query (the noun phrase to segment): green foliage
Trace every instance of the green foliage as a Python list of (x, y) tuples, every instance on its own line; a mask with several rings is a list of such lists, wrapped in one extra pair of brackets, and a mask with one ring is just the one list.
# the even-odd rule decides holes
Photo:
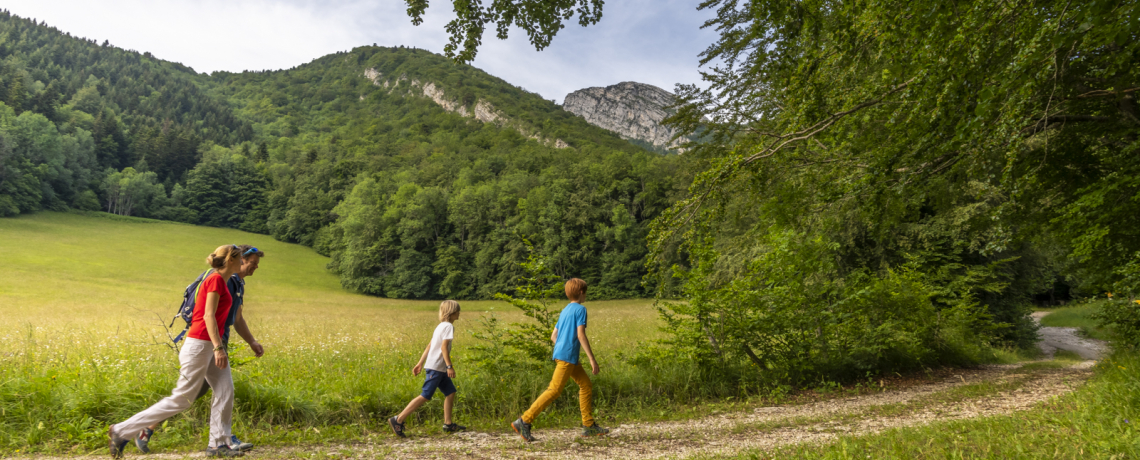
[[(554, 104), (475, 69), (420, 50), (362, 47), (286, 71), (215, 75), (222, 82), (217, 92), (235, 102), (239, 116), (253, 120), (270, 183), (266, 224), (274, 238), (309, 245), (334, 259), (330, 267), (339, 273), (346, 288), (369, 294), (403, 298), (485, 298), (513, 289), (520, 262), (527, 260), (520, 236), (533, 241), (539, 254), (549, 257), (552, 271), (563, 278), (578, 276), (590, 281), (598, 298), (645, 296), (643, 286), (646, 225), (671, 202), (684, 175), (680, 158), (659, 156), (638, 148), (559, 109)], [(445, 110), (422, 93), (429, 84), (471, 112), (477, 104), (488, 104), (507, 121), (485, 123)], [(563, 141), (573, 147), (560, 149), (524, 134)]]
[[(576, 12), (579, 16), (579, 24), (583, 27), (597, 23), (601, 19), (603, 0), (559, 0), (538, 2), (509, 0), (498, 0), (485, 8), (480, 1), (466, 0), (453, 0), (453, 11), (457, 16), (444, 27), (450, 35), (449, 43), (445, 47), (445, 55), (465, 64), (474, 60), (486, 26), (492, 23), (496, 24), (496, 36), (500, 39), (507, 39), (510, 27), (517, 27), (527, 32), (530, 42), (539, 51), (544, 49), (564, 26), (563, 21), (569, 20)], [(428, 6), (428, 0), (406, 0), (408, 7), (407, 12), (415, 25), (421, 25), (422, 17)]]
[[(508, 288), (525, 254), (517, 236), (530, 238), (562, 277), (577, 276), (590, 280), (599, 298), (643, 296), (646, 225), (675, 199), (682, 160), (651, 154), (560, 109), (553, 103), (475, 69), (418, 49), (362, 47), (285, 71), (199, 74), (183, 66), (79, 39), (3, 12), (0, 18), (0, 101), (11, 101), (19, 132), (44, 142), (28, 143), (20, 138), (7, 143), (13, 154), (0, 154), (0, 216), (45, 209), (91, 208), (91, 189), (101, 203), (120, 203), (117, 185), (129, 168), (163, 186), (145, 206), (113, 206), (120, 213), (268, 233), (281, 240), (305, 244), (335, 258), (330, 267), (340, 273), (345, 287), (369, 294), (406, 298), (487, 298)], [(468, 114), (480, 109), (495, 113), (496, 121), (481, 122), (446, 110), (423, 94), (429, 85)]]
[(1123, 349), (1134, 350), (1140, 348), (1140, 306), (1135, 301), (1115, 300), (1102, 303), (1100, 311), (1091, 316), (1098, 322), (1098, 326), (1109, 331), (1115, 345)]
[(90, 206), (89, 195), (83, 195), (97, 177), (97, 167), (92, 137), (86, 130), (78, 129), (71, 133), (59, 131), (55, 125), (43, 115), (30, 111), (26, 111), (17, 116), (12, 108), (0, 103), (0, 215), (7, 216), (43, 209), (62, 210), (82, 200), (85, 206)]
[(1108, 299), (1102, 303), (1099, 311), (1091, 316), (1097, 321), (1099, 327), (1108, 331), (1116, 347), (1132, 350), (1140, 349), (1140, 300), (1136, 300), (1140, 295), (1140, 253), (1135, 253), (1131, 261), (1121, 267), (1117, 268), (1114, 274), (1120, 280), (1115, 283), (1116, 293), (1108, 293)]
[[(520, 351), (533, 360), (540, 362), (550, 361), (553, 350), (553, 344), (549, 338), (557, 323), (559, 312), (551, 308), (551, 303), (555, 301), (562, 292), (564, 284), (559, 276), (551, 272), (547, 258), (536, 255), (529, 241), (524, 241), (527, 245), (529, 254), (526, 262), (520, 264), (523, 273), (513, 295), (498, 293), (493, 297), (508, 303), (522, 312), (526, 316), (535, 322), (513, 323), (501, 338), (502, 344)], [(488, 333), (475, 337), (487, 340), (494, 339), (493, 334)]]
[(153, 170), (159, 182), (178, 180), (197, 162), (197, 148), (202, 139), (224, 142), (243, 140), (252, 134), (248, 125), (236, 118), (226, 102), (205, 94), (210, 81), (182, 65), (155, 60), (149, 56), (87, 41), (3, 11), (0, 15), (0, 100), (5, 106), (2, 115), (7, 148), (0, 158), (0, 215), (6, 216), (43, 209), (97, 209), (101, 200), (124, 214), (185, 217), (184, 213), (171, 213), (165, 203), (167, 190), (146, 192), (154, 197), (154, 209), (119, 195), (106, 197), (107, 190), (117, 193), (118, 187), (106, 186), (122, 178), (105, 178), (105, 173), (130, 170), (145, 175)]
[(133, 168), (127, 167), (119, 173), (111, 169), (107, 173), (103, 182), (105, 194), (107, 198), (107, 212), (123, 216), (137, 215), (139, 210), (149, 210), (151, 203), (166, 198), (166, 193), (162, 185), (157, 183), (157, 175), (152, 172), (137, 172)]
[(987, 359), (985, 343), (994, 324), (970, 296), (949, 302), (939, 298), (939, 287), (915, 262), (875, 275), (862, 270), (840, 276), (835, 244), (785, 230), (767, 234), (749, 235), (762, 251), (729, 274), (721, 264), (727, 257), (709, 246), (690, 246), (694, 269), (676, 273), (684, 279), (682, 302), (665, 302), (662, 307), (675, 351), (691, 355), (708, 367), (731, 368), (746, 363), (760, 373), (745, 380), (763, 379), (776, 383), (801, 384), (822, 379), (850, 379), (886, 372), (899, 372), (951, 362), (961, 363)]
[[(117, 135), (112, 127), (95, 138), (101, 143), (107, 134), (113, 137), (115, 153), (124, 154), (129, 151), (129, 131), (145, 127), (168, 129), (174, 126), (192, 130), (207, 140), (225, 144), (247, 140), (252, 133), (247, 123), (236, 118), (226, 102), (208, 95), (209, 80), (183, 65), (156, 59), (147, 54), (121, 49), (72, 36), (43, 24), (2, 11), (0, 15), (0, 89), (0, 99), (20, 114), (26, 110), (42, 114), (55, 122), (68, 122), (68, 113), (81, 112), (97, 117), (113, 114), (121, 130)], [(135, 165), (131, 162), (100, 165), (118, 168)]]
[(202, 161), (189, 172), (185, 188), (181, 190), (179, 199), (187, 211), (177, 210), (189, 216), (198, 216), (191, 223), (219, 227), (229, 227), (257, 233), (266, 233), (268, 181), (263, 171), (248, 159), (225, 148), (214, 147), (203, 155)]
[[(1137, 55), (1137, 3), (1132, 1), (1052, 2), (798, 2), (742, 2), (711, 0), (700, 6), (717, 12), (708, 25), (722, 31), (720, 39), (702, 54), (702, 63), (723, 62), (705, 74), (708, 88), (685, 87), (681, 105), (671, 121), (689, 135), (702, 129), (708, 142), (691, 146), (688, 155), (700, 159), (689, 196), (662, 215), (651, 236), (654, 269), (663, 296), (694, 293), (705, 287), (732, 301), (758, 297), (750, 303), (708, 302), (716, 316), (749, 315), (764, 301), (787, 306), (783, 317), (792, 318), (792, 305), (816, 316), (859, 291), (904, 277), (923, 287), (913, 299), (927, 298), (942, 320), (951, 311), (966, 319), (954, 329), (973, 331), (975, 348), (998, 343), (1028, 346), (1035, 338), (1027, 313), (1032, 295), (1049, 287), (1062, 271), (1088, 285), (1103, 285), (1137, 240), (1126, 221), (1135, 193), (1127, 177), (1135, 164)], [(776, 288), (798, 286), (796, 278), (812, 279), (822, 292), (786, 297)], [(782, 248), (764, 235), (787, 234), (800, 238), (787, 257), (776, 256)], [(676, 318), (692, 332), (707, 320), (681, 310)], [(929, 342), (935, 363), (958, 359), (935, 342)], [(853, 326), (876, 313), (856, 310), (837, 324)], [(799, 258), (819, 259), (811, 263), (795, 260), (796, 274), (780, 277), (780, 265)], [(859, 370), (863, 361), (832, 361), (847, 372)], [(728, 329), (739, 342), (751, 339), (747, 328)], [(1075, 255), (1077, 266), (1056, 259), (1064, 251)], [(688, 264), (672, 267), (675, 257), (688, 258)]]

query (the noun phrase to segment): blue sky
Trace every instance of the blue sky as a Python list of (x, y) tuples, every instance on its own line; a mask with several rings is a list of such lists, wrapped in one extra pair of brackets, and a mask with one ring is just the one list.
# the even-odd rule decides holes
[[(324, 55), (372, 43), (385, 46), (406, 45), (441, 53), (448, 39), (443, 26), (452, 18), (451, 2), (434, 0), (421, 26), (411, 26), (403, 0), (331, 0), (323, 1), (297, 0), (7, 0), (3, 7), (22, 17), (36, 18), (71, 34), (102, 41), (109, 40), (114, 46), (153, 53), (156, 57), (189, 65), (199, 72), (280, 69), (302, 64)], [(515, 29), (508, 40), (500, 41), (488, 30), (474, 66), (559, 103), (567, 93), (581, 88), (633, 81), (654, 84), (672, 92), (675, 83), (699, 83), (698, 54), (716, 39), (716, 33), (699, 27), (713, 12), (695, 10), (699, 0), (609, 0), (600, 23), (583, 29), (573, 19), (546, 50), (536, 53), (523, 31)]]

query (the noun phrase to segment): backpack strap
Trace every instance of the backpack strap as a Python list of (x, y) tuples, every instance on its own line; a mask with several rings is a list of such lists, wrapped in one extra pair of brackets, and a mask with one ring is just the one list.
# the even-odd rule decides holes
[(195, 302), (199, 294), (202, 283), (207, 276), (213, 269), (209, 269), (205, 272), (198, 278), (193, 297)]
[[(196, 284), (193, 297), (195, 303), (201, 287), (202, 282), (213, 269), (208, 269), (199, 276), (195, 282)], [(186, 321), (186, 325), (184, 328), (172, 341), (176, 344), (182, 340), (187, 333), (191, 323)], [(172, 320), (170, 327), (173, 327), (174, 322), (181, 317), (181, 309), (176, 314)]]

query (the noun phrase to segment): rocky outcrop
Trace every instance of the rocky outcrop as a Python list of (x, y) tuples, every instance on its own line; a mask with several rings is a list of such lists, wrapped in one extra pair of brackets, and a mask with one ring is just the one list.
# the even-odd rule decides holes
[(641, 140), (660, 148), (671, 149), (679, 149), (679, 142), (671, 141), (676, 131), (661, 124), (662, 120), (670, 114), (664, 108), (675, 101), (675, 95), (656, 86), (634, 82), (623, 82), (605, 88), (597, 87), (586, 88), (569, 94), (564, 98), (563, 109), (582, 117), (590, 124), (615, 132), (624, 138)]
[(364, 70), (364, 77), (369, 79), (374, 85), (388, 89), (389, 94), (400, 88), (402, 82), (407, 82), (405, 89), (416, 95), (421, 95), (430, 99), (446, 111), (455, 113), (465, 117), (472, 117), (484, 123), (490, 123), (502, 127), (509, 127), (515, 129), (525, 136), (546, 145), (561, 149), (571, 146), (561, 139), (551, 139), (540, 136), (536, 131), (524, 123), (513, 121), (496, 109), (491, 103), (481, 100), (477, 101), (470, 109), (458, 101), (448, 98), (442, 88), (432, 82), (423, 83), (414, 79), (409, 82), (406, 76), (402, 75), (391, 82), (380, 79), (384, 76), (374, 68)]

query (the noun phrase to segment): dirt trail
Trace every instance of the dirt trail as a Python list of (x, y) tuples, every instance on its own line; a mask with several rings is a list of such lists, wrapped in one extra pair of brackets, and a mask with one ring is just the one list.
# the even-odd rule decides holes
[[(803, 404), (759, 407), (682, 421), (628, 424), (614, 427), (609, 437), (583, 439), (577, 436), (577, 430), (540, 429), (534, 432), (539, 441), (527, 444), (506, 429), (494, 433), (472, 432), (449, 436), (412, 437), (406, 440), (397, 440), (388, 433), (376, 433), (366, 443), (300, 447), (260, 447), (245, 458), (311, 458), (318, 457), (346, 459), (397, 458), (426, 459), (642, 459), (683, 458), (698, 454), (733, 454), (752, 449), (763, 449), (808, 442), (826, 442), (847, 434), (869, 434), (892, 428), (921, 425), (939, 421), (1000, 415), (1028, 409), (1053, 397), (1067, 393), (1079, 386), (1092, 374), (1093, 360), (1067, 367), (1005, 365), (959, 370), (927, 382), (906, 387)], [(1052, 346), (1082, 353), (1073, 344), (1090, 348), (1068, 328), (1042, 328), (1059, 330), (1041, 334), (1046, 337), (1060, 337)], [(131, 446), (128, 450), (128, 458), (160, 460), (204, 457), (203, 453), (137, 455)], [(105, 454), (88, 458), (107, 458)]]
[[(629, 424), (615, 427), (609, 436), (585, 439), (577, 437), (577, 430), (535, 430), (538, 441), (528, 444), (506, 429), (496, 433), (471, 432), (450, 436), (415, 437), (398, 441), (388, 433), (377, 433), (371, 442), (357, 444), (255, 449), (244, 458), (314, 458), (369, 459), (389, 458), (430, 459), (647, 459), (684, 458), (698, 454), (732, 454), (752, 449), (768, 449), (791, 444), (828, 442), (844, 434), (868, 434), (892, 428), (921, 425), (939, 421), (999, 415), (1028, 409), (1055, 396), (1068, 393), (1083, 383), (1091, 374), (1091, 360), (1069, 367), (1028, 371), (1016, 365), (994, 366), (956, 372), (937, 381), (904, 388), (799, 405), (756, 407), (749, 410), (709, 416), (685, 421)], [(161, 460), (204, 457), (202, 453), (138, 455), (129, 447), (127, 458)], [(954, 391), (968, 385), (973, 389), (992, 388), (985, 396), (968, 398), (956, 395)], [(87, 458), (106, 458), (105, 454)]]
[[(759, 407), (751, 410), (676, 422), (619, 425), (607, 438), (580, 439), (575, 430), (537, 430), (538, 442), (526, 445), (513, 433), (471, 433), (456, 437), (406, 441), (375, 448), (368, 446), (346, 447), (352, 457), (367, 458), (389, 455), (400, 458), (475, 458), (498, 459), (536, 458), (584, 459), (637, 459), (682, 458), (697, 454), (732, 454), (751, 449), (762, 449), (805, 442), (826, 442), (841, 435), (871, 433), (891, 428), (918, 425), (939, 421), (1004, 414), (1029, 408), (1054, 396), (1070, 392), (1092, 374), (1090, 361), (1074, 367), (1028, 372), (1019, 371), (1019, 366), (995, 366), (957, 373), (940, 381), (899, 390), (836, 399), (803, 405)], [(985, 382), (1007, 389), (981, 398), (957, 398), (947, 393), (966, 385), (976, 385)]]
[[(1099, 359), (1107, 352), (1107, 345), (1103, 342), (1098, 340), (1083, 338), (1078, 335), (1078, 329), (1070, 327), (1040, 327), (1039, 334), (1040, 340), (1037, 344), (1047, 356), (1051, 357), (1059, 349), (1075, 352), (1084, 359), (1089, 360)], [(1051, 312), (1034, 312), (1031, 317), (1039, 324), (1042, 317), (1047, 315)]]

